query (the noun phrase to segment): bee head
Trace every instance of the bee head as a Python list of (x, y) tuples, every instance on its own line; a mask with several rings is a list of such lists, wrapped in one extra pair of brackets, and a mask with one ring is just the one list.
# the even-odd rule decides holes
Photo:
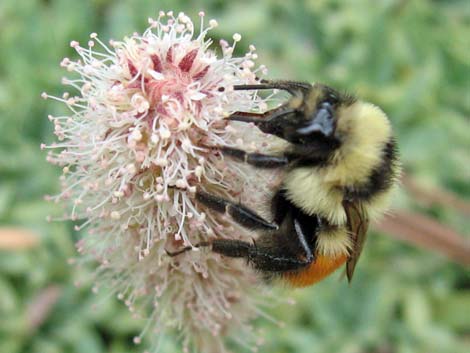
[(321, 141), (325, 142), (336, 140), (335, 134), (337, 123), (337, 116), (336, 111), (339, 104), (339, 95), (329, 87), (322, 85), (316, 84), (308, 91), (300, 92), (292, 97), (286, 105), (285, 109), (275, 113), (268, 121), (259, 125), (259, 127), (263, 132), (276, 135), (294, 144), (309, 144)]
[(285, 81), (280, 83), (238, 86), (237, 89), (274, 88), (287, 90), (292, 96), (288, 102), (278, 108), (271, 110), (269, 115), (261, 114), (263, 118), (252, 117), (257, 114), (236, 113), (229, 117), (230, 120), (252, 122), (263, 132), (277, 136), (296, 145), (324, 145), (333, 148), (339, 144), (336, 134), (338, 119), (338, 108), (343, 105), (353, 103), (354, 98), (343, 95), (325, 85), (317, 83), (313, 85)]

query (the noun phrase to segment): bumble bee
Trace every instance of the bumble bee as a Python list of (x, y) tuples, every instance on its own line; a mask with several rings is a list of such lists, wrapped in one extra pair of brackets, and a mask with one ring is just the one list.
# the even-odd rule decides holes
[[(345, 263), (347, 277), (350, 282), (363, 247), (370, 220), (386, 211), (387, 202), (400, 171), (396, 144), (388, 118), (381, 109), (372, 104), (361, 101), (350, 95), (341, 93), (325, 85), (290, 81), (262, 81), (258, 84), (233, 86), (235, 90), (279, 89), (289, 93), (292, 97), (279, 107), (261, 114), (249, 112), (236, 112), (227, 118), (232, 121), (254, 123), (262, 132), (277, 136), (287, 141), (287, 147), (275, 155), (256, 153), (248, 153), (240, 149), (221, 147), (219, 151), (229, 157), (258, 168), (282, 168), (286, 170), (282, 182), (271, 198), (271, 220), (266, 220), (245, 205), (199, 190), (195, 195), (198, 202), (214, 211), (227, 214), (242, 226), (259, 232), (259, 238), (253, 243), (230, 239), (216, 239), (195, 245), (210, 247), (212, 251), (232, 258), (244, 258), (256, 269), (269, 276), (275, 275), (298, 287), (307, 286), (323, 279)], [(167, 252), (171, 256), (175, 256), (193, 248), (186, 247), (176, 252)]]

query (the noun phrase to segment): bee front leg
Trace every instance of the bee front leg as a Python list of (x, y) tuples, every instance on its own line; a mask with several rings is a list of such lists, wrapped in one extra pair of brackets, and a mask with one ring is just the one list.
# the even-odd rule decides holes
[(254, 123), (263, 133), (275, 135), (283, 138), (285, 125), (294, 116), (297, 114), (297, 109), (283, 106), (279, 107), (268, 111), (262, 114), (242, 112), (236, 112), (227, 117), (226, 119), (232, 121), (237, 121), (250, 123)]
[(225, 155), (227, 155), (235, 159), (249, 164), (261, 168), (266, 168), (266, 169), (283, 167), (287, 165), (289, 161), (288, 157), (282, 155), (278, 156), (269, 155), (258, 153), (248, 153), (240, 149), (226, 147), (217, 148)]
[(271, 110), (264, 112), (266, 113), (257, 113), (247, 112), (237, 111), (231, 114), (227, 117), (226, 118), (227, 120), (244, 122), (257, 124), (267, 120), (266, 119), (272, 114), (272, 112), (277, 109), (273, 109), (275, 110)]

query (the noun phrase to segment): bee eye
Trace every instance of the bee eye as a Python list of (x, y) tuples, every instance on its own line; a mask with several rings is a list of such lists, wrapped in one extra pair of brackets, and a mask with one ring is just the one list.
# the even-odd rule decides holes
[(334, 109), (331, 103), (327, 101), (323, 101), (317, 108), (317, 109), (313, 115), (309, 120), (306, 126), (300, 128), (296, 131), (298, 135), (303, 136), (315, 134), (320, 134), (326, 137), (331, 137), (334, 132), (335, 126), (334, 120), (335, 114)]
[(325, 101), (321, 103), (319, 107), (319, 110), (322, 109), (330, 111), (334, 110), (333, 109), (332, 105), (329, 101)]

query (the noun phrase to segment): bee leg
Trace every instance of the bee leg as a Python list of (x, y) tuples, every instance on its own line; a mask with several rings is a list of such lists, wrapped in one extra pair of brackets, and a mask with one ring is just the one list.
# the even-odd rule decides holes
[(172, 252), (169, 251), (165, 249), (166, 252), (168, 256), (173, 257), (177, 256), (185, 252), (192, 250), (193, 248), (206, 247), (211, 246), (211, 242), (204, 241), (206, 242), (201, 242), (192, 246), (187, 246), (179, 250)]
[[(196, 200), (213, 210), (219, 213), (225, 213), (231, 216), (234, 221), (243, 226), (249, 229), (256, 230), (256, 229), (269, 230), (276, 230), (280, 227), (275, 223), (269, 222), (244, 205), (238, 204), (220, 197), (201, 191), (197, 191), (196, 196)], [(174, 257), (191, 250), (195, 248), (212, 246), (214, 248), (218, 249), (219, 241), (223, 248), (224, 240), (216, 240), (201, 242), (192, 246), (187, 246), (179, 250), (173, 252), (166, 250), (167, 256)], [(231, 256), (234, 257), (242, 257), (240, 256)], [(231, 255), (227, 254), (225, 255), (229, 256)]]
[(256, 124), (264, 121), (277, 109), (273, 109), (273, 110), (266, 111), (265, 113), (257, 113), (247, 112), (237, 111), (233, 113), (226, 118), (228, 120), (235, 121), (248, 122), (248, 123), (252, 122)]
[[(254, 243), (250, 243), (245, 241), (230, 239), (215, 239), (209, 242), (205, 242), (194, 245), (197, 249), (202, 246), (209, 246), (213, 252), (232, 258), (244, 258), (256, 269), (262, 271), (283, 273), (281, 272), (294, 271), (303, 268), (308, 265), (311, 261), (304, 259), (300, 259), (295, 256), (282, 254), (278, 249), (267, 247), (259, 247)], [(173, 252), (166, 250), (167, 256), (174, 257), (193, 249), (193, 246), (188, 246)]]
[(257, 153), (248, 153), (242, 150), (234, 148), (226, 147), (220, 147), (219, 150), (225, 155), (227, 155), (235, 159), (249, 164), (261, 168), (277, 168), (285, 166), (290, 162), (286, 156), (275, 156)]
[(273, 109), (261, 114), (254, 113), (240, 112), (236, 112), (227, 117), (226, 119), (232, 121), (238, 121), (242, 122), (253, 123), (263, 132), (269, 134), (273, 134), (277, 135), (281, 133), (286, 117), (296, 113), (296, 109), (292, 108), (288, 108), (281, 106), (281, 107)]
[[(314, 260), (313, 249), (309, 244), (299, 222), (294, 219), (294, 224), (296, 240), (299, 244), (299, 251), (287, 251), (282, 241), (277, 242), (265, 241), (263, 245), (259, 246), (254, 242), (250, 243), (245, 241), (230, 239), (217, 239), (207, 242), (201, 242), (194, 247), (209, 246), (213, 252), (229, 257), (236, 258), (244, 258), (257, 270), (270, 273), (279, 273), (290, 272), (300, 270), (311, 264)], [(167, 251), (167, 254), (172, 257), (176, 256), (192, 249), (190, 246), (175, 252), (171, 252)], [(283, 241), (290, 241), (286, 235), (280, 234), (278, 239), (284, 239)], [(270, 237), (267, 233), (264, 237)]]
[(246, 113), (240, 112), (236, 112), (232, 114), (226, 118), (227, 120), (245, 122), (250, 123), (254, 123), (257, 128), (263, 132), (269, 134), (275, 135), (279, 137), (284, 138), (285, 124), (294, 116), (298, 113), (296, 109), (282, 106), (269, 111), (262, 114)]
[(275, 230), (280, 227), (276, 224), (268, 221), (263, 218), (247, 207), (241, 204), (238, 204), (220, 197), (199, 190), (196, 194), (196, 200), (213, 210), (220, 213), (225, 213), (231, 216), (234, 221), (243, 226), (249, 229), (256, 230), (256, 229), (269, 230)]
[(267, 247), (259, 247), (255, 244), (251, 244), (246, 242), (236, 241), (238, 243), (231, 243), (234, 241), (220, 239), (213, 243), (212, 248), (213, 251), (229, 257), (244, 257), (256, 269), (262, 271), (278, 273), (293, 271), (301, 269), (309, 265), (312, 261), (300, 258), (292, 254), (284, 254), (280, 253), (279, 249), (274, 249)]
[[(272, 243), (268, 241), (263, 245), (259, 246), (255, 243), (251, 243), (239, 240), (221, 239), (212, 240), (212, 251), (229, 257), (240, 258), (245, 258), (255, 269), (266, 272), (281, 273), (299, 270), (306, 267), (314, 261), (313, 251), (308, 242), (298, 222), (293, 225), (295, 225), (295, 234), (299, 243), (299, 250), (295, 252), (286, 250), (285, 246), (280, 242), (276, 242)], [(280, 238), (286, 238), (286, 235), (280, 235)]]

